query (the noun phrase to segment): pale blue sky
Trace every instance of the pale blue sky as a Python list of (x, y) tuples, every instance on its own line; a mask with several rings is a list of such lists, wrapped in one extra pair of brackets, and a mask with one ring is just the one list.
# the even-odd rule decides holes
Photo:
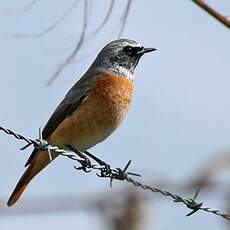
[[(192, 175), (202, 162), (218, 152), (230, 149), (230, 70), (229, 66), (230, 54), (230, 31), (189, 1), (140, 1), (134, 0), (123, 37), (135, 39), (147, 46), (153, 46), (159, 50), (155, 53), (147, 55), (140, 62), (135, 74), (135, 90), (131, 110), (121, 127), (108, 139), (95, 147), (92, 151), (115, 166), (123, 166), (130, 158), (133, 162), (131, 167), (137, 171), (141, 170), (146, 181), (156, 178), (156, 172), (170, 177), (180, 182)], [(26, 14), (6, 15), (4, 11), (20, 9), (29, 2), (24, 0), (19, 3), (3, 2), (0, 14), (0, 31), (1, 41), (0, 46), (1, 74), (0, 95), (1, 104), (0, 111), (1, 125), (21, 132), (29, 136), (36, 137), (39, 127), (43, 126), (71, 85), (84, 73), (99, 51), (108, 41), (116, 39), (119, 20), (125, 1), (118, 1), (110, 22), (99, 35), (87, 41), (78, 56), (81, 60), (69, 66), (50, 88), (45, 85), (57, 66), (70, 51), (79, 36), (82, 25), (82, 1), (74, 12), (53, 32), (39, 39), (26, 39), (10, 37), (6, 33), (16, 33), (35, 34), (46, 28), (72, 4), (73, 0), (64, 2), (40, 1)], [(31, 183), (23, 197), (39, 195), (57, 195), (90, 193), (109, 190), (108, 181), (96, 178), (93, 174), (89, 175), (77, 174), (73, 169), (73, 162), (60, 158)], [(184, 207), (166, 200), (163, 202), (149, 203), (146, 229), (194, 229), (195, 227), (218, 230), (223, 228), (223, 221), (217, 217), (201, 213), (188, 218), (183, 217), (187, 212)], [(57, 229), (70, 228), (83, 226), (87, 229), (107, 229), (98, 215), (90, 212), (90, 218), (86, 212), (70, 214), (58, 214), (33, 216), (1, 217), (0, 229), (46, 229), (50, 227)], [(19, 148), (24, 144), (0, 133), (1, 154), (0, 181), (0, 195), (6, 201), (23, 170), (23, 166), (30, 152), (28, 150), (20, 153)], [(94, 1), (88, 34), (101, 22), (107, 6), (105, 1)], [(224, 14), (230, 14), (230, 2), (213, 0), (209, 2)], [(222, 209), (223, 204), (219, 198), (215, 199), (202, 197), (207, 204)], [(145, 175), (145, 169), (153, 172)], [(115, 183), (115, 188), (121, 186)], [(2, 202), (1, 207), (6, 205)]]

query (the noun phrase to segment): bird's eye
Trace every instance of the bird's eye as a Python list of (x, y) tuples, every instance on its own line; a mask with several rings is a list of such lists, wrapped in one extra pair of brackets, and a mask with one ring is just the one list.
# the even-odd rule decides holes
[(136, 55), (135, 54), (135, 52), (134, 47), (130, 46), (125, 46), (123, 49), (126, 54), (130, 56)]
[(142, 49), (143, 51), (143, 47), (134, 47), (127, 45), (129, 46), (125, 46), (123, 49), (126, 54), (131, 57), (136, 56)]

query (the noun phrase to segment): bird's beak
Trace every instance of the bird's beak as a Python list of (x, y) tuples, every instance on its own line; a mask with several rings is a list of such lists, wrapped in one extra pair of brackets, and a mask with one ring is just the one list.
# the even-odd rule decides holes
[(158, 50), (155, 48), (144, 48), (142, 52), (145, 53), (152, 52)]
[(141, 55), (141, 56), (146, 53), (152, 52), (158, 50), (154, 48), (142, 48), (144, 49), (140, 51), (137, 53)]

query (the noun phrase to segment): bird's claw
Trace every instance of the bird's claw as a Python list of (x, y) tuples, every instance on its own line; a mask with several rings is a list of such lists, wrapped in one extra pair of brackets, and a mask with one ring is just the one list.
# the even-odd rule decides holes
[(75, 166), (74, 167), (75, 169), (81, 171), (79, 170), (83, 170), (86, 174), (87, 173), (91, 172), (91, 169), (87, 169), (86, 167), (82, 166), (77, 166), (79, 167)]
[(107, 163), (103, 161), (99, 164), (102, 166), (103, 166), (105, 167), (101, 170), (106, 174), (110, 174), (111, 172), (111, 166)]
[(73, 167), (77, 170), (82, 170), (87, 173), (91, 172), (92, 165), (90, 160), (88, 159), (90, 158), (86, 158), (77, 160), (81, 165), (82, 166), (75, 166)]
[[(96, 169), (100, 170), (100, 173), (95, 174), (99, 177), (109, 177), (110, 179), (110, 187), (112, 187), (112, 183), (114, 179), (119, 180), (124, 180), (128, 178), (128, 175), (136, 176), (140, 176), (140, 175), (135, 173), (129, 172), (127, 170), (131, 163), (131, 160), (129, 161), (128, 162), (124, 168), (125, 169), (117, 168), (113, 169), (109, 164), (103, 161), (89, 152), (87, 151), (83, 152), (83, 153), (78, 150), (72, 146), (71, 145), (67, 145), (68, 148), (75, 153), (81, 158), (76, 160), (80, 163), (80, 167), (75, 166), (73, 167), (77, 170), (82, 170), (87, 173), (89, 173), (92, 169)], [(92, 160), (98, 163), (100, 165), (92, 165), (91, 160)]]
[(101, 174), (96, 173), (97, 176), (102, 177), (110, 177), (110, 176), (112, 173), (111, 166), (107, 163), (103, 161), (100, 161), (100, 166), (102, 166), (100, 173)]

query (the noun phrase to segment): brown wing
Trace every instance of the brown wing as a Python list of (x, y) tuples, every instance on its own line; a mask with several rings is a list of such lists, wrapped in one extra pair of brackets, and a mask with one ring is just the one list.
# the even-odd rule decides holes
[[(78, 107), (82, 102), (86, 96), (87, 96), (89, 91), (94, 83), (95, 77), (90, 79), (85, 76), (84, 76), (73, 86), (65, 97), (51, 116), (44, 128), (42, 132), (43, 138), (43, 139), (47, 139), (57, 127), (61, 124), (64, 119), (72, 114)], [(37, 150), (35, 148), (27, 161), (25, 165), (25, 167), (29, 165), (33, 159), (36, 154)]]

